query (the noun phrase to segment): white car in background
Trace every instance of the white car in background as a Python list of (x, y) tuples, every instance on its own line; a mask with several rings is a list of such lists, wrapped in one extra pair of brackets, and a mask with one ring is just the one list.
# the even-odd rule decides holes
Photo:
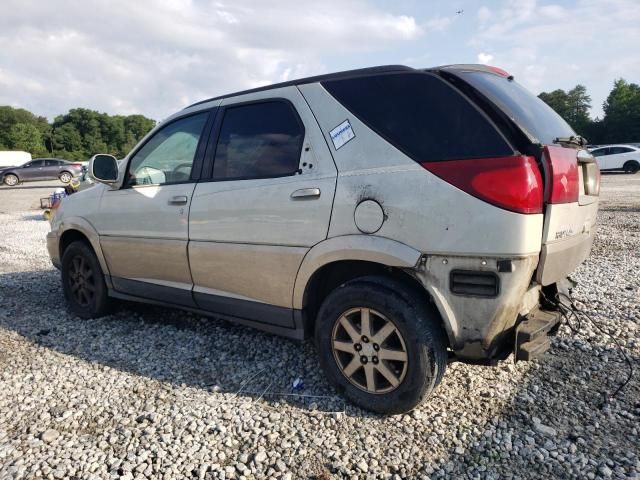
[(609, 145), (592, 149), (590, 153), (595, 157), (600, 169), (604, 171), (611, 170), (622, 170), (626, 173), (637, 173), (640, 169), (640, 148), (636, 146), (626, 145)]

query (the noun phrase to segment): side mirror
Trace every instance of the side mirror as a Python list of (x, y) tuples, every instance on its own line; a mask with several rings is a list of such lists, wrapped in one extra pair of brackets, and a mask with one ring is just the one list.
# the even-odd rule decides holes
[(97, 154), (92, 157), (90, 161), (89, 168), (90, 175), (99, 182), (110, 185), (118, 181), (118, 166), (116, 158), (114, 156), (106, 154)]

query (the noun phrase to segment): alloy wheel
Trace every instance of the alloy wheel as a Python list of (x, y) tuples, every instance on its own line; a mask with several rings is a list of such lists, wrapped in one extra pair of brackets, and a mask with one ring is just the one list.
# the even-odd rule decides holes
[(17, 176), (10, 174), (11, 175), (7, 175), (4, 179), (4, 183), (9, 186), (15, 186), (18, 182), (19, 181)]
[(396, 389), (403, 381), (407, 371), (408, 363), (408, 356), (405, 341), (396, 325), (384, 315), (372, 309), (363, 307), (348, 310), (339, 317), (334, 326), (332, 334), (332, 349), (335, 360), (342, 374), (354, 385), (360, 389), (373, 394), (381, 394), (388, 393)]
[(96, 294), (96, 285), (94, 272), (90, 264), (83, 255), (77, 255), (72, 260), (69, 270), (70, 291), (75, 301), (80, 305), (84, 307), (89, 306), (94, 299)]
[(66, 173), (62, 173), (59, 178), (63, 183), (69, 183), (71, 180), (71, 176), (70, 174), (65, 172)]

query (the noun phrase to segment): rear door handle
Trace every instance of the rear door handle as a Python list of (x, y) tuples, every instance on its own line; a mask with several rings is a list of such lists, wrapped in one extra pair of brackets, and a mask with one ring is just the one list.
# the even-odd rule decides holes
[(187, 204), (188, 200), (188, 196), (174, 196), (169, 199), (168, 203), (171, 205), (183, 205)]
[(294, 200), (301, 199), (306, 199), (319, 198), (321, 194), (320, 188), (304, 188), (295, 191), (291, 194), (290, 198)]

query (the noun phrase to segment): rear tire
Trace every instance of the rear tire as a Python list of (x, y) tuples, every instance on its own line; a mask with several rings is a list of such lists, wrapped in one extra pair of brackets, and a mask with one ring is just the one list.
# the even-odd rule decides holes
[(14, 186), (18, 184), (19, 182), (19, 178), (14, 174), (8, 174), (4, 176), (3, 182), (8, 186)]
[(67, 184), (72, 180), (73, 176), (70, 172), (65, 172), (67, 171), (63, 172), (59, 175), (59, 180), (63, 183)]
[(83, 319), (97, 318), (106, 315), (109, 310), (109, 303), (108, 292), (101, 267), (97, 258), (91, 247), (85, 241), (75, 241), (68, 246), (62, 255), (61, 268), (63, 291), (69, 310)]
[(633, 174), (637, 173), (640, 169), (640, 163), (634, 160), (625, 163), (623, 167), (625, 173), (629, 174)]
[(316, 323), (315, 336), (321, 365), (330, 383), (354, 403), (368, 410), (386, 414), (396, 414), (410, 411), (426, 399), (439, 383), (445, 371), (447, 362), (446, 339), (437, 312), (422, 298), (399, 282), (381, 277), (364, 277), (343, 284), (328, 295), (320, 309)]

